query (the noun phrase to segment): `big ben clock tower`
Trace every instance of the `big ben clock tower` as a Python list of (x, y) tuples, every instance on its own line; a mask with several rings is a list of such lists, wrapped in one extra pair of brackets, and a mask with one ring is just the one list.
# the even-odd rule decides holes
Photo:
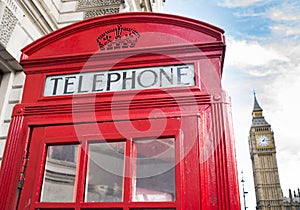
[(263, 115), (263, 111), (258, 102), (255, 93), (254, 96), (254, 106), (252, 114), (252, 123), (249, 134), (249, 144), (250, 152), (252, 163), (254, 180), (256, 199), (257, 204), (256, 209), (261, 210), (282, 210), (283, 202), (283, 197), (281, 188), (280, 183), (278, 170), (276, 156), (276, 150), (273, 132), (271, 129), (271, 125), (265, 120)]

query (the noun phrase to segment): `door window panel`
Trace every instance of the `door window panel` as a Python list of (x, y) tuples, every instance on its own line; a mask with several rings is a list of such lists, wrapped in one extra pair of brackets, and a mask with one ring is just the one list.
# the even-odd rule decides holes
[(74, 189), (76, 177), (77, 165), (78, 149), (78, 145), (57, 145), (55, 146), (48, 146), (47, 151), (47, 155), (45, 167), (42, 187), (40, 201), (43, 202), (74, 202)]
[(86, 185), (85, 202), (119, 202), (123, 201), (123, 187), (124, 165), (124, 160), (125, 142), (102, 142), (100, 143), (95, 143), (89, 144), (88, 159), (88, 169), (86, 181)]
[[(163, 133), (169, 137), (152, 138), (146, 136), (137, 138), (133, 137), (134, 133), (126, 139), (122, 138), (119, 134), (112, 129), (109, 134), (107, 140), (90, 137), (79, 142), (74, 143), (76, 138), (72, 136), (67, 136), (67, 140), (63, 142), (48, 135), (43, 144), (39, 144), (41, 152), (39, 154), (38, 165), (43, 165), (44, 168), (42, 181), (36, 187), (39, 197), (33, 205), (34, 209), (47, 210), (61, 209), (70, 210), (80, 209), (85, 210), (120, 210), (124, 209), (133, 210), (175, 210), (180, 204), (176, 200), (177, 195), (176, 188), (176, 174), (180, 171), (176, 166), (175, 137), (170, 137), (170, 135), (174, 135), (173, 130)], [(22, 205), (26, 205), (26, 199)], [(37, 179), (41, 175), (36, 175)], [(36, 199), (33, 194), (32, 199)], [(143, 128), (144, 124), (139, 125)]]
[(174, 138), (167, 138), (165, 139), (151, 139), (146, 140), (136, 139), (133, 144), (134, 155), (133, 159), (135, 159), (132, 165), (133, 170), (132, 191), (132, 201), (145, 201), (149, 202), (154, 201), (175, 201), (175, 145)]

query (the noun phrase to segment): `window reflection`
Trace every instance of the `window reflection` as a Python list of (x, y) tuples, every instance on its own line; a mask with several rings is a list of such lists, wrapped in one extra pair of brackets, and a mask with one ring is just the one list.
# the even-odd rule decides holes
[(78, 149), (78, 145), (57, 145), (55, 146), (48, 146), (46, 162), (45, 166), (43, 183), (41, 193), (40, 202), (70, 202), (74, 201), (74, 189), (76, 174), (77, 163)]
[(94, 143), (89, 145), (88, 171), (87, 174), (86, 186), (85, 201), (90, 202), (117, 202), (122, 201), (123, 197), (123, 186), (124, 154), (125, 142), (103, 142), (99, 143)]
[(132, 187), (133, 185), (132, 194), (133, 192), (132, 201), (175, 201), (175, 144), (173, 138), (169, 138), (167, 139), (137, 140), (134, 141), (134, 152), (135, 150), (134, 158), (137, 160), (133, 162), (132, 168), (134, 169)]
[(50, 147), (49, 154), (48, 156), (53, 159), (64, 161), (73, 162), (75, 162), (75, 152), (74, 154), (75, 147), (71, 145), (65, 146), (67, 145), (59, 145), (61, 146)]

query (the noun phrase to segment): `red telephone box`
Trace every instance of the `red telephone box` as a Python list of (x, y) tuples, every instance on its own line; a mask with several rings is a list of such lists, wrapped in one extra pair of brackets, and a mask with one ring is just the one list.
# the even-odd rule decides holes
[(225, 51), (224, 30), (199, 21), (173, 15), (149, 13), (123, 13), (89, 19), (58, 30), (36, 41), (23, 49), (21, 63), (27, 76), (22, 103), (15, 107), (13, 114), (1, 170), (0, 195), (0, 209), (10, 210), (14, 209), (51, 210), (57, 209), (74, 210), (194, 210), (202, 209), (211, 210), (223, 209), (240, 210), (240, 205), (229, 101), (221, 86), (221, 78)]

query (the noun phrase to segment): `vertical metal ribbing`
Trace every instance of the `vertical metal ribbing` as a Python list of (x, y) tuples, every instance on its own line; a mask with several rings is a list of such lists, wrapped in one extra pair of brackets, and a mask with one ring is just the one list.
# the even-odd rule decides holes
[(220, 103), (212, 104), (212, 115), (214, 139), (213, 139), (215, 146), (216, 150), (214, 155), (216, 164), (215, 171), (217, 179), (218, 203), (218, 209), (227, 210), (240, 209), (238, 182), (236, 165), (235, 152), (234, 141), (232, 133), (231, 116), (228, 109), (228, 103)]
[[(22, 164), (19, 160), (18, 165), (11, 164), (15, 162), (18, 157), (18, 148), (22, 145), (21, 143), (23, 139), (22, 137), (23, 128), (22, 123), (23, 125), (24, 116), (18, 115), (12, 117), (12, 119), (8, 136), (4, 153), (3, 160), (0, 173), (0, 187), (1, 191), (0, 196), (0, 209), (8, 209), (7, 204), (12, 206), (16, 205), (17, 195), (16, 197), (17, 189), (17, 179), (19, 178), (19, 174), (15, 172), (15, 168)], [(6, 200), (15, 201), (8, 204)], [(13, 186), (15, 191), (10, 192)]]
[(217, 179), (217, 189), (218, 205), (218, 209), (226, 210), (230, 208), (229, 193), (228, 181), (227, 156), (225, 132), (226, 132), (225, 128), (223, 104), (221, 103), (212, 104), (212, 117), (213, 123), (212, 121), (213, 131), (213, 142), (216, 149), (214, 154), (216, 166), (215, 167), (215, 171)]
[(20, 197), (21, 191), (22, 191), (25, 179), (25, 176), (27, 165), (29, 153), (30, 142), (31, 138), (32, 130), (33, 129), (28, 130), (28, 135), (26, 135), (26, 138), (24, 138), (25, 141), (23, 154), (22, 157), (22, 163), (20, 171), (20, 177), (19, 175), (18, 185), (17, 200), (16, 207), (18, 207), (18, 205)]

